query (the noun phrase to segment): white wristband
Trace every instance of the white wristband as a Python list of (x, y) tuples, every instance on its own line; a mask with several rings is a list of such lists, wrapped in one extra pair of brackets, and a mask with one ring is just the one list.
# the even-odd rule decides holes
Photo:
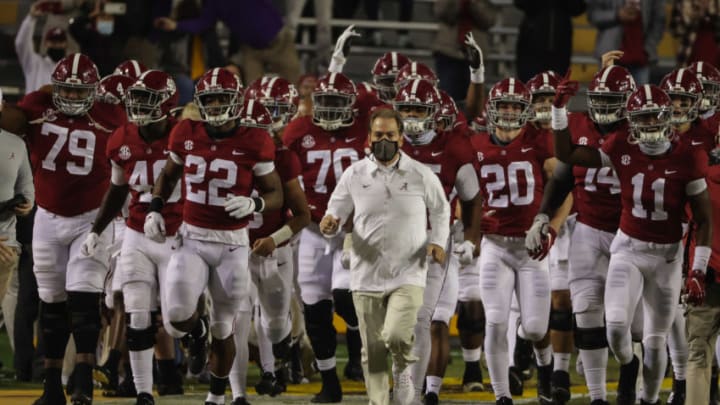
[(551, 110), (551, 124), (553, 130), (565, 130), (568, 126), (568, 122), (567, 109), (566, 107), (558, 108), (552, 105)]
[(479, 69), (474, 69), (470, 66), (470, 79), (472, 83), (477, 84), (483, 84), (485, 80), (484, 73), (484, 65), (481, 64), (478, 68)]
[(332, 56), (331, 59), (330, 64), (328, 68), (328, 72), (331, 73), (342, 73), (346, 62), (346, 58), (341, 56)]
[(290, 239), (293, 235), (293, 230), (287, 225), (285, 225), (270, 235), (270, 238), (272, 238), (276, 246), (279, 246), (283, 243)]
[(712, 251), (710, 247), (706, 246), (696, 246), (694, 250), (692, 270), (698, 270), (705, 273), (707, 268), (708, 264)]
[(346, 233), (344, 237), (343, 244), (343, 250), (351, 250), (353, 246), (353, 244), (352, 233)]

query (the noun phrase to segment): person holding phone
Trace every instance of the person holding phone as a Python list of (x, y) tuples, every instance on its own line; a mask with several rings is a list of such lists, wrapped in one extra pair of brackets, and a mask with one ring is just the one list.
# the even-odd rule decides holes
[(34, 46), (33, 37), (38, 17), (50, 13), (59, 13), (62, 9), (61, 1), (39, 1), (32, 4), (30, 11), (21, 24), (15, 40), (15, 46), (17, 55), (25, 76), (25, 94), (29, 93), (38, 89), (44, 85), (50, 84), (50, 78), (57, 62), (63, 58), (66, 54), (68, 43), (65, 30), (56, 26), (47, 31), (43, 39), (46, 51), (42, 53), (37, 51)]

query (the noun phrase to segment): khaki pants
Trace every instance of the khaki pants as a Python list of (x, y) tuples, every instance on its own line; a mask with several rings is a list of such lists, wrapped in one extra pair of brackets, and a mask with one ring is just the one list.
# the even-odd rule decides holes
[(4, 322), (8, 335), (11, 347), (14, 351), (14, 326), (15, 312), (17, 304), (18, 291), (19, 287), (17, 269), (19, 261), (19, 252), (13, 262), (7, 265), (0, 264), (0, 299)]
[(293, 83), (297, 83), (300, 75), (300, 64), (296, 47), (294, 41), (294, 37), (290, 29), (286, 27), (280, 31), (276, 37), (266, 49), (258, 49), (243, 45), (240, 50), (242, 60), (240, 64), (243, 76), (243, 82), (248, 85), (258, 78), (262, 77), (264, 73), (269, 72), (275, 73)]
[(709, 400), (709, 395), (711, 379), (711, 369), (716, 339), (720, 328), (720, 285), (714, 284), (707, 287), (705, 304), (701, 306), (690, 306), (687, 313), (686, 332), (689, 354), (687, 368), (686, 404), (707, 404)]
[(362, 364), (365, 377), (365, 383), (370, 405), (385, 405), (389, 403), (389, 388), (387, 358), (388, 352), (392, 357), (393, 363), (398, 370), (402, 370), (409, 364), (417, 360), (411, 354), (414, 338), (413, 332), (417, 319), (417, 314), (423, 299), (423, 288), (416, 286), (403, 286), (387, 294), (367, 292), (353, 292), (353, 300), (359, 321), (359, 329), (362, 342)]

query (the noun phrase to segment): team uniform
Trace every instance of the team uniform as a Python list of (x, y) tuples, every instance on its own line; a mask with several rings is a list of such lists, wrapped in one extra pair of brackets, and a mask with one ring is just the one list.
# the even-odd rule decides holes
[(653, 160), (641, 152), (637, 145), (629, 143), (627, 132), (619, 132), (600, 147), (603, 166), (614, 169), (620, 182), (622, 208), (618, 232), (610, 246), (610, 258), (604, 296), (608, 343), (621, 364), (628, 364), (633, 357), (630, 341), (630, 326), (641, 298), (644, 310), (643, 339), (645, 354), (644, 399), (652, 401), (657, 398), (667, 359), (665, 352), (665, 339), (673, 321), (681, 286), (682, 247), (681, 242), (683, 234), (682, 217), (689, 196), (694, 196), (705, 190), (706, 155), (686, 144), (674, 142), (666, 155)]
[(167, 288), (170, 293), (167, 298), (167, 316), (171, 322), (181, 322), (190, 318), (195, 311), (198, 299), (207, 286), (213, 304), (210, 312), (211, 324), (210, 329), (213, 337), (223, 340), (232, 334), (233, 320), (242, 300), (248, 297), (250, 278), (248, 269), (249, 239), (247, 229), (250, 216), (239, 219), (232, 218), (226, 213), (223, 205), (227, 198), (234, 196), (251, 196), (254, 176), (264, 176), (274, 171), (275, 146), (268, 133), (263, 130), (241, 127), (232, 136), (221, 139), (213, 139), (207, 134), (204, 123), (185, 120), (176, 125), (170, 135), (169, 148), (170, 156), (176, 163), (184, 165), (183, 182), (185, 189), (183, 209), (183, 222), (179, 232), (182, 238), (168, 265)]
[(508, 353), (506, 336), (512, 296), (516, 292), (521, 314), (521, 322), (525, 335), (529, 340), (538, 341), (544, 337), (548, 329), (550, 306), (550, 289), (547, 260), (532, 260), (525, 249), (524, 240), (525, 232), (530, 226), (541, 202), (544, 182), (544, 162), (552, 156), (552, 146), (546, 134), (530, 125), (525, 125), (518, 136), (506, 146), (495, 145), (488, 133), (482, 133), (470, 138), (476, 155), (480, 185), (486, 212), (494, 209), (499, 224), (498, 233), (484, 235), (481, 245), (480, 266), (481, 291), (485, 308), (486, 324), (485, 350), (492, 383), (496, 398), (510, 397), (508, 382)]
[(104, 151), (112, 130), (124, 123), (125, 115), (121, 108), (97, 102), (85, 117), (68, 116), (56, 110), (51, 95), (44, 92), (33, 92), (24, 97), (18, 105), (31, 123), (27, 136), (34, 176), (38, 209), (34, 223), (33, 251), (34, 269), (37, 278), (39, 295), (42, 301), (49, 303), (66, 301), (66, 291), (102, 293), (109, 263), (108, 249), (112, 242), (113, 232), (111, 228), (101, 234), (96, 256), (83, 257), (79, 251), (83, 241), (80, 236), (87, 234), (107, 188), (110, 175), (110, 167)]

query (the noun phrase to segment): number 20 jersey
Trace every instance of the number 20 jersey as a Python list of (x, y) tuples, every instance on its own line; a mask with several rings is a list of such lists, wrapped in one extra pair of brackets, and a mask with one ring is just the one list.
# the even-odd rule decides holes
[[(169, 154), (167, 136), (149, 143), (142, 139), (135, 124), (128, 123), (115, 131), (108, 142), (107, 155), (110, 160), (122, 169), (131, 193), (131, 198), (127, 223), (128, 227), (140, 233), (144, 233), (144, 223), (152, 196), (152, 191), (155, 181), (159, 176), (164, 168)], [(181, 184), (178, 183), (163, 208), (162, 213), (165, 221), (167, 236), (174, 235), (177, 231), (182, 221), (182, 209)], [(171, 120), (169, 127), (175, 123)]]
[(170, 134), (169, 149), (184, 160), (184, 172), (185, 200), (183, 210), (183, 221), (191, 225), (212, 230), (236, 230), (245, 227), (252, 218), (252, 214), (240, 219), (231, 218), (224, 208), (225, 201), (232, 196), (251, 196), (253, 188), (254, 167), (259, 163), (272, 163), (275, 158), (275, 145), (267, 132), (258, 128), (238, 127), (233, 135), (222, 139), (213, 139), (207, 134), (204, 123), (190, 120), (179, 121)]
[(312, 117), (300, 117), (290, 122), (283, 134), (283, 143), (299, 157), (302, 170), (302, 183), (310, 208), (312, 221), (319, 223), (325, 213), (329, 199), (342, 173), (354, 162), (365, 156), (364, 149), (366, 145), (367, 133), (367, 123), (357, 118), (352, 126), (333, 131), (326, 131), (312, 123)]
[(551, 136), (547, 131), (539, 130), (531, 125), (526, 125), (515, 139), (505, 146), (494, 144), (489, 133), (483, 132), (471, 136), (470, 140), (476, 153), (479, 180), (485, 212), (495, 211), (494, 215), (499, 221), (498, 235), (514, 237), (524, 237), (539, 209), (542, 200), (544, 185), (544, 162), (553, 156)]
[(113, 130), (126, 122), (125, 113), (120, 107), (97, 101), (88, 113), (78, 116), (67, 116), (56, 110), (50, 93), (36, 91), (27, 95), (18, 103), (18, 107), (24, 112), (29, 122), (36, 121), (28, 126), (27, 136), (36, 192), (36, 201), (39, 206), (55, 214), (66, 217), (72, 217), (98, 208), (107, 189), (110, 177), (110, 165), (106, 155), (106, 144)]

